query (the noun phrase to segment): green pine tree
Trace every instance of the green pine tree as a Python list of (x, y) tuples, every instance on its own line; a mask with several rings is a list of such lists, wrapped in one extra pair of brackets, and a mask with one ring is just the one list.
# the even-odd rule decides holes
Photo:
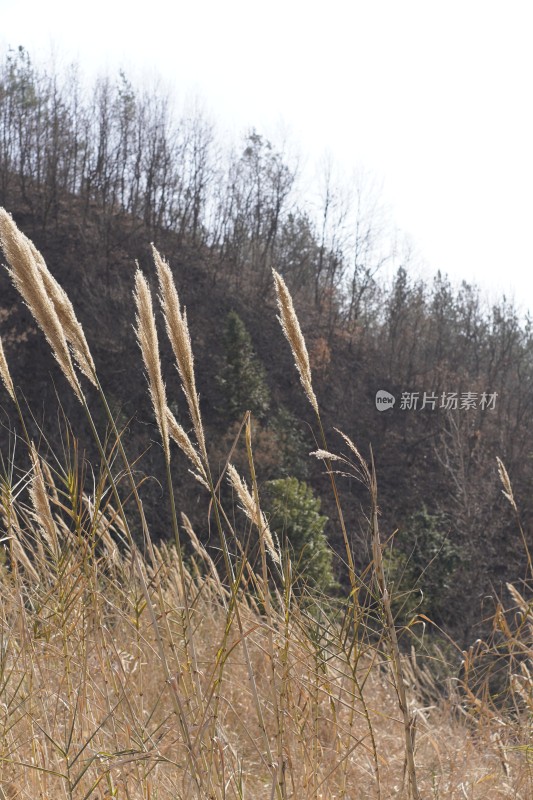
[(460, 563), (460, 551), (449, 539), (447, 531), (448, 526), (443, 516), (430, 514), (424, 505), (421, 510), (411, 515), (406, 522), (398, 545), (386, 551), (384, 559), (388, 579), (393, 596), (393, 606), (400, 622), (405, 625), (415, 613), (423, 613), (439, 624), (444, 621), (454, 586), (454, 575)]
[(217, 377), (217, 382), (221, 392), (220, 410), (232, 421), (239, 418), (248, 410), (257, 418), (263, 418), (268, 411), (270, 404), (270, 393), (266, 382), (265, 371), (254, 351), (250, 335), (241, 319), (236, 312), (232, 311), (227, 316), (224, 333), (224, 363)]
[(333, 577), (332, 562), (332, 552), (328, 545), (324, 530), (328, 518), (320, 514), (320, 500), (314, 496), (312, 489), (304, 482), (292, 477), (269, 481), (266, 485), (263, 500), (268, 516), (271, 530), (278, 538), (283, 547), (288, 547), (293, 565), (293, 574), (296, 578), (296, 585), (305, 586), (326, 593), (336, 585)]
[(308, 473), (308, 456), (309, 448), (306, 444), (306, 439), (299, 422), (294, 414), (285, 407), (281, 405), (269, 420), (268, 428), (274, 433), (279, 451), (279, 460), (277, 466), (277, 475), (284, 477), (294, 476), (304, 480)]

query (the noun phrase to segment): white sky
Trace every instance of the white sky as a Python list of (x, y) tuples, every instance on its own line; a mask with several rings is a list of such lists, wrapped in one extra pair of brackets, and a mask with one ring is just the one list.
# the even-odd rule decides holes
[(397, 225), (410, 236), (429, 266), (514, 296), (519, 305), (533, 308), (533, 45), (533, 6), (525, 0), (389, 0), (269, 1), (219, 0), (143, 0), (94, 0), (89, 4), (48, 0), (0, 0), (0, 50), (21, 44), (36, 58), (46, 57), (53, 47), (60, 62), (77, 58), (87, 71), (123, 68), (134, 77), (156, 72), (176, 89), (179, 98), (198, 94), (221, 127), (239, 133), (252, 126), (269, 136), (282, 124), (311, 164), (328, 152), (346, 177), (361, 166), (375, 176)]

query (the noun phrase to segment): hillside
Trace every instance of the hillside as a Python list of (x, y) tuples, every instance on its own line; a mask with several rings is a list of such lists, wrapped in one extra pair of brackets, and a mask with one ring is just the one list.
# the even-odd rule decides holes
[[(191, 328), (202, 412), (214, 463), (221, 470), (247, 405), (230, 413), (222, 400), (219, 378), (228, 355), (224, 335), (229, 312), (236, 311), (248, 332), (256, 361), (263, 368), (269, 396), (268, 409), (255, 416), (255, 452), (259, 482), (292, 475), (308, 482), (322, 500), (328, 538), (336, 552), (343, 553), (343, 537), (323, 466), (307, 454), (316, 448), (318, 432), (277, 320), (271, 268), (279, 270), (291, 290), (310, 353), (315, 388), (331, 448), (346, 451), (333, 427), (346, 431), (368, 459), (371, 446), (378, 474), (382, 536), (395, 538), (390, 570), (401, 591), (409, 591), (402, 574), (415, 586), (410, 613), (425, 613), (465, 646), (485, 632), (498, 595), (507, 599), (505, 583), (524, 579), (526, 559), (515, 516), (502, 494), (495, 457), (501, 458), (511, 477), (527, 542), (531, 509), (533, 402), (533, 337), (529, 321), (522, 322), (507, 301), (485, 309), (474, 286), (455, 288), (441, 275), (430, 285), (411, 278), (408, 260), (400, 266), (390, 287), (380, 280), (379, 265), (384, 253), (371, 219), (359, 218), (356, 235), (347, 238), (340, 209), (325, 203), (320, 225), (294, 195), (295, 174), (280, 152), (254, 131), (230, 155), (221, 153), (213, 126), (201, 118), (171, 119), (164, 98), (142, 95), (121, 75), (82, 92), (74, 73), (61, 77), (37, 71), (23, 50), (9, 54), (0, 76), (0, 201), (42, 253), (49, 268), (70, 296), (91, 345), (101, 381), (120, 428), (127, 427), (129, 454), (141, 476), (149, 476), (141, 490), (157, 541), (170, 537), (170, 513), (161, 503), (164, 464), (135, 336), (132, 294), (136, 260), (156, 289), (149, 244), (152, 240), (170, 263)], [(4, 271), (1, 287), (2, 337), (9, 365), (34, 417), (29, 424), (32, 439), (46, 435), (51, 453), (60, 451), (67, 419), (90, 463), (99, 461), (84, 418), (28, 312), (22, 307)], [(350, 477), (338, 483), (357, 568), (364, 568), (370, 558), (364, 489)], [(178, 506), (190, 516), (203, 542), (209, 542), (205, 505), (195, 499), (194, 483), (184, 463), (173, 474)], [(185, 427), (188, 416), (170, 348), (161, 334), (163, 373), (172, 410)], [(452, 393), (475, 396), (475, 408), (441, 408)], [(396, 396), (395, 408), (380, 414), (374, 401), (379, 389)], [(7, 410), (1, 448), (7, 453), (15, 426)], [(418, 410), (401, 407), (402, 394), (418, 394)], [(347, 568), (338, 562), (335, 577), (346, 587)], [(483, 393), (494, 396), (494, 408), (481, 406)], [(105, 413), (96, 411), (97, 424), (106, 427)], [(239, 463), (246, 470), (246, 455), (240, 446)], [(66, 420), (57, 418), (58, 397)]]
[[(261, 435), (247, 411), (242, 424), (250, 477), (228, 461), (223, 468), (234, 497), (221, 490), (197, 392), (187, 317), (179, 302), (171, 269), (155, 248), (152, 252), (167, 330), (190, 417), (190, 433), (181, 428), (167, 402), (150, 287), (140, 268), (134, 275), (135, 332), (141, 351), (168, 478), (160, 483), (160, 503), (169, 506), (173, 539), (156, 544), (163, 515), (147, 503), (141, 461), (126, 454), (135, 439), (133, 424), (122, 428), (103, 391), (90, 346), (70, 301), (37, 250), (1, 208), (0, 241), (15, 285), (45, 336), (71, 393), (82, 408), (96, 455), (88, 462), (73, 431), (65, 422), (61, 454), (31, 439), (35, 424), (26, 413), (2, 348), (0, 352), (0, 376), (20, 430), (16, 448), (25, 451), (29, 465), (23, 473), (13, 451), (4, 463), (0, 508), (4, 532), (0, 567), (2, 670), (0, 793), (4, 798), (65, 796), (73, 800), (159, 797), (234, 798), (361, 797), (456, 798), (481, 785), (487, 798), (530, 797), (531, 607), (521, 593), (509, 586), (515, 607), (494, 617), (499, 637), (468, 648), (457, 676), (444, 649), (430, 635), (407, 654), (399, 639), (416, 621), (403, 628), (392, 578), (398, 557), (381, 543), (376, 472), (344, 434), (349, 460), (329, 452), (305, 344), (288, 289), (278, 272), (274, 275), (281, 326), (323, 441), (317, 456), (328, 470), (343, 535), (349, 587), (331, 584), (330, 557), (318, 503), (296, 478), (259, 485), (253, 451)], [(234, 312), (225, 333), (226, 359), (219, 385), (222, 390), (244, 364), (248, 396), (263, 417), (269, 405), (264, 378), (241, 320)], [(219, 542), (217, 564), (184, 513), (178, 515), (173, 477), (178, 469), (171, 438), (188, 461), (196, 490), (186, 498), (209, 497), (209, 518)], [(347, 473), (367, 492), (369, 561), (363, 570), (355, 560), (336, 487)], [(438, 559), (453, 553), (423, 512), (418, 518), (424, 538), (439, 545)], [(516, 511), (512, 485), (501, 461), (498, 474), (508, 503)], [(91, 409), (100, 403), (106, 411), (107, 435)], [(260, 505), (273, 491), (268, 519)], [(226, 393), (231, 409), (240, 393)], [(280, 441), (273, 466), (280, 468)], [(241, 345), (230, 359), (232, 341)], [(95, 388), (89, 399), (85, 379)], [(288, 537), (281, 537), (280, 514)]]

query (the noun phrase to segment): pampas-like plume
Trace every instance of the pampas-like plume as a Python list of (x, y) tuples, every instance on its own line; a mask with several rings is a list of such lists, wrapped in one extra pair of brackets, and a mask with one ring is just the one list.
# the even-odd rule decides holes
[(189, 537), (192, 545), (197, 554), (198, 554), (207, 565), (217, 588), (221, 595), (227, 593), (224, 589), (214, 562), (213, 560), (203, 545), (202, 545), (193, 529), (192, 524), (186, 514), (182, 512), (181, 514), (183, 526)]
[(4, 209), (0, 207), (0, 241), (9, 265), (8, 271), (14, 283), (37, 323), (44, 333), (63, 372), (80, 401), (84, 398), (72, 363), (65, 334), (53, 304), (46, 290), (39, 266), (35, 259), (29, 240), (20, 232), (12, 218)]
[(165, 452), (168, 453), (169, 445), (169, 429), (168, 431), (166, 392), (161, 373), (158, 340), (153, 310), (151, 294), (147, 281), (138, 268), (135, 277), (135, 299), (137, 311), (136, 321), (137, 325), (136, 331), (138, 341), (142, 354), (148, 378), (150, 393), (156, 419), (162, 439)]
[(517, 513), (518, 511), (509, 476), (503, 463), (499, 457), (496, 457), (498, 468), (499, 477), (503, 486), (502, 493), (506, 498)]
[(166, 408), (166, 414), (170, 436), (185, 454), (195, 468), (196, 472), (193, 472), (194, 477), (209, 490), (208, 479), (203, 465), (199, 455), (186, 432), (176, 420), (169, 408)]
[(204, 433), (201, 419), (198, 396), (195, 383), (193, 356), (185, 309), (181, 312), (179, 299), (170, 268), (154, 246), (152, 245), (153, 255), (158, 275), (161, 302), (164, 314), (167, 332), (172, 346), (195, 433), (203, 459), (207, 459)]
[(502, 493), (511, 505), (516, 516), (528, 564), (529, 573), (533, 576), (533, 560), (531, 556), (527, 540), (520, 520), (520, 516), (517, 504), (514, 495), (511, 482), (505, 466), (499, 457), (496, 457), (498, 468), (499, 477), (503, 486)]
[(229, 482), (238, 496), (243, 510), (247, 517), (255, 524), (264, 540), (266, 547), (272, 558), (278, 564), (280, 564), (280, 558), (274, 546), (273, 538), (267, 521), (263, 513), (254, 500), (246, 484), (232, 464), (228, 464), (227, 470)]
[(37, 521), (43, 537), (52, 553), (56, 559), (59, 555), (59, 545), (57, 533), (57, 528), (51, 510), (50, 503), (42, 470), (38, 454), (34, 445), (32, 443), (31, 452), (31, 457), (33, 465), (34, 476), (29, 491), (30, 496), (35, 512)]
[(16, 402), (15, 397), (15, 393), (14, 386), (9, 370), (3, 347), (2, 341), (0, 338), (0, 377), (5, 386), (5, 387), (13, 401)]
[(47, 293), (53, 305), (64, 332), (66, 338), (71, 347), (75, 360), (83, 374), (96, 386), (96, 370), (83, 329), (75, 314), (74, 308), (66, 292), (50, 272), (41, 254), (35, 247), (32, 242), (28, 240), (29, 245), (41, 275)]
[(305, 342), (293, 304), (291, 296), (283, 279), (279, 273), (273, 270), (278, 306), (280, 313), (279, 319), (284, 333), (290, 345), (297, 368), (299, 372), (302, 385), (311, 404), (317, 415), (319, 414), (318, 403), (312, 385), (310, 362)]
[(350, 449), (356, 456), (365, 485), (370, 488), (372, 481), (371, 475), (368, 466), (355, 445), (350, 438), (339, 429), (335, 428), (336, 432), (340, 434)]
[(341, 461), (346, 461), (342, 457), (330, 452), (323, 449), (319, 449), (311, 452), (310, 455), (322, 460)]

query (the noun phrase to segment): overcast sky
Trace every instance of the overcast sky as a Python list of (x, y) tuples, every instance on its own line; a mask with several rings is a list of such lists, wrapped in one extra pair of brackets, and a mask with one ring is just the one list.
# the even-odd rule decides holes
[(391, 207), (395, 223), (408, 234), (432, 270), (442, 269), (455, 279), (465, 278), (514, 296), (519, 304), (533, 308), (533, 91), (533, 10), (526, 0), (446, 0), (329, 0), (325, 2), (294, 0), (259, 2), (239, 0), (150, 0), (93, 0), (91, 5), (53, 0), (0, 0), (0, 49), (21, 44), (40, 59), (54, 50), (60, 63), (78, 59), (87, 71), (123, 68), (136, 78), (157, 74), (174, 87), (179, 99), (198, 95), (221, 127), (239, 133), (252, 126), (269, 136), (284, 127), (305, 156), (308, 169), (328, 152), (346, 177), (362, 166), (382, 187), (383, 201)]

